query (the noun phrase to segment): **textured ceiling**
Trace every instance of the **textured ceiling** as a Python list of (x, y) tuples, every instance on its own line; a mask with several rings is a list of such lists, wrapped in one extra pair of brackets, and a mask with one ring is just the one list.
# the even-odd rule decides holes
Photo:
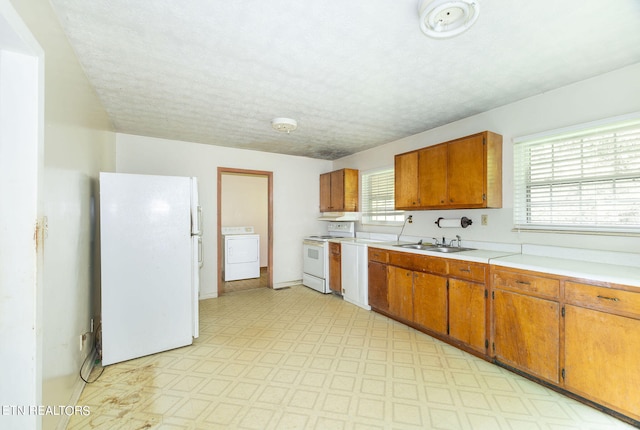
[[(480, 0), (481, 12), (475, 26), (455, 39), (433, 40), (420, 33), (416, 0), (330, 0), (312, 1), (274, 0), (51, 0), (81, 63), (118, 132), (328, 159), (334, 159), (376, 146), (640, 61), (640, 0), (559, 0)], [(289, 117), (298, 120), (298, 129), (290, 134), (275, 132), (269, 123), (273, 117)]]

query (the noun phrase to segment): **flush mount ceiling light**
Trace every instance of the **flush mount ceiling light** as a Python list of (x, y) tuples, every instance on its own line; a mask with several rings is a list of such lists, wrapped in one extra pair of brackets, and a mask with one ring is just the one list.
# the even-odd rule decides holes
[(277, 131), (289, 133), (297, 128), (297, 121), (293, 119), (287, 118), (274, 118), (271, 122), (272, 127)]
[(479, 12), (479, 4), (478, 0), (421, 0), (419, 6), (420, 28), (427, 36), (435, 38), (446, 38), (455, 36), (461, 34), (472, 26), (478, 18)]

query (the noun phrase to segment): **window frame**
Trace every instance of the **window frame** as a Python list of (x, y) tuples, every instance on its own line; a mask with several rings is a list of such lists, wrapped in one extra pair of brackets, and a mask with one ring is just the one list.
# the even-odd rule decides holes
[[(392, 227), (401, 226), (404, 222), (404, 211), (395, 209), (395, 191), (394, 186), (395, 170), (393, 165), (391, 165), (361, 172), (360, 183), (361, 183), (360, 198), (361, 215), (360, 220), (361, 224), (366, 225), (388, 226)], [(379, 216), (397, 217), (397, 220), (372, 220), (371, 218), (375, 213), (370, 211), (366, 204), (368, 197), (365, 187), (368, 187), (365, 178), (377, 174), (388, 173), (386, 172), (391, 172), (390, 191), (392, 194), (391, 203), (392, 201), (392, 208), (381, 213)]]
[[(514, 203), (513, 213), (514, 231), (531, 231), (621, 235), (640, 235), (640, 221), (636, 221), (640, 210), (640, 168), (636, 167), (640, 158), (640, 111), (625, 115), (618, 116), (520, 137), (513, 139), (514, 150), (513, 165), (513, 191)], [(541, 191), (539, 198), (548, 203), (545, 207), (548, 212), (570, 208), (574, 205), (576, 210), (590, 204), (593, 215), (593, 223), (573, 222), (577, 216), (564, 215), (566, 222), (561, 222), (562, 216), (549, 214), (547, 222), (535, 221), (535, 198), (534, 191), (547, 186), (548, 192)], [(583, 151), (588, 147), (592, 151), (589, 156), (572, 157), (575, 161), (568, 161), (560, 156), (556, 156), (556, 151), (563, 146), (571, 151)], [(600, 191), (593, 191), (600, 187), (609, 188), (612, 194), (605, 191), (602, 195), (611, 197), (615, 211), (610, 215), (606, 214), (600, 201)], [(532, 163), (531, 153), (537, 149), (542, 153), (546, 145), (547, 160), (546, 164), (537, 160)], [(555, 206), (551, 203), (558, 199), (562, 189), (567, 190), (573, 187), (574, 191), (567, 191), (567, 197)], [(632, 222), (626, 225), (621, 219), (625, 209), (630, 210)], [(613, 173), (605, 174), (597, 173), (601, 164), (587, 165), (590, 163), (601, 163)], [(631, 169), (625, 173), (626, 163), (619, 161), (629, 154)], [(625, 180), (627, 188), (620, 192), (616, 187)], [(624, 132), (632, 129), (630, 141), (625, 141)], [(600, 148), (613, 150), (606, 156), (601, 154)], [(569, 168), (558, 174), (563, 163), (568, 164)], [(604, 163), (607, 156), (617, 160)], [(549, 176), (545, 179), (540, 171)], [(574, 196), (576, 201), (569, 202)], [(634, 146), (638, 140), (638, 149)], [(536, 175), (540, 179), (531, 179)]]

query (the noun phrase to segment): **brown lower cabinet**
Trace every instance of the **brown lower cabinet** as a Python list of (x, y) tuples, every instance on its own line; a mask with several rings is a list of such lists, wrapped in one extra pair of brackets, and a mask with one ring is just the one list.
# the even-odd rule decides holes
[(450, 279), (448, 295), (449, 301), (449, 336), (466, 344), (477, 351), (484, 353), (487, 347), (486, 322), (486, 287), (484, 283), (483, 284), (457, 279)]
[(526, 295), (518, 292), (508, 291), (495, 288), (493, 292), (493, 302), (494, 330), (492, 347), (494, 356), (498, 361), (555, 384), (559, 383), (560, 369), (559, 365), (560, 319), (560, 307), (558, 302)]
[(342, 295), (342, 290), (341, 279), (342, 275), (341, 252), (341, 243), (329, 242), (329, 287), (332, 292)]
[(498, 361), (554, 384), (560, 383), (560, 280), (552, 278), (548, 278), (539, 274), (521, 271), (503, 270), (494, 270), (492, 275), (492, 315), (493, 321), (492, 354)]
[(389, 306), (387, 273), (388, 253), (384, 250), (368, 247), (368, 292), (369, 304), (373, 309), (383, 313), (388, 312)]
[(569, 278), (535, 272), (492, 266), (492, 357), (496, 362), (518, 370), (568, 393), (603, 407), (607, 411), (635, 425), (640, 426), (640, 375), (638, 361), (640, 354), (640, 289), (632, 287), (599, 282), (591, 284)]
[(369, 262), (368, 270), (369, 288), (369, 305), (374, 308), (383, 311), (387, 311), (389, 307), (388, 299), (387, 278), (387, 268), (386, 264), (370, 261)]
[(489, 265), (456, 260), (448, 260), (448, 298), (449, 320), (449, 336), (476, 351), (485, 354), (488, 346), (487, 322), (489, 314), (487, 310), (487, 288), (489, 272)]
[(640, 358), (640, 292), (633, 291), (624, 286), (594, 285), (572, 282), (565, 282), (565, 308), (564, 387), (570, 391), (619, 412), (636, 420), (636, 425), (640, 424)]
[(485, 359), (516, 371), (537, 381), (588, 403), (640, 428), (640, 288), (559, 276), (498, 266), (369, 247), (369, 303), (372, 309)]
[(404, 320), (413, 321), (413, 306), (414, 302), (413, 293), (413, 271), (393, 266), (388, 266), (388, 290), (389, 312)]
[(488, 265), (476, 263), (455, 264), (448, 259), (398, 251), (390, 251), (369, 247), (369, 304), (374, 310), (462, 348), (477, 355), (486, 356), (486, 347), (488, 343), (486, 301), (486, 288), (485, 277), (488, 272)]
[(448, 314), (447, 298), (447, 278), (444, 276), (426, 273), (414, 272), (414, 322), (419, 325), (437, 333), (447, 335)]

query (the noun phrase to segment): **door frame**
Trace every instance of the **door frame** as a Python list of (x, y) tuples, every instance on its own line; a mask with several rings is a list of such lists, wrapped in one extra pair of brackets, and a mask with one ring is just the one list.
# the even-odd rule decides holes
[(273, 289), (273, 172), (269, 171), (252, 170), (222, 167), (217, 167), (217, 245), (217, 264), (218, 268), (217, 275), (217, 293), (220, 297), (223, 292), (222, 268), (224, 263), (222, 258), (224, 245), (221, 231), (222, 207), (222, 176), (225, 174), (240, 174), (252, 176), (266, 177), (268, 182), (268, 224), (267, 228), (268, 258), (267, 269), (268, 287)]
[[(0, 0), (0, 87), (3, 97), (0, 106), (3, 115), (0, 119), (0, 149), (5, 161), (0, 164), (0, 199), (4, 205), (0, 209), (0, 219), (4, 225), (12, 226), (0, 233), (0, 248), (8, 250), (0, 258), (0, 295), (2, 299), (0, 309), (0, 336), (5, 344), (11, 346), (10, 351), (0, 353), (0, 378), (4, 382), (0, 388), (0, 404), (41, 405), (43, 396), (43, 308), (44, 268), (43, 243), (46, 236), (46, 221), (43, 211), (44, 136), (45, 122), (45, 58), (44, 51), (27, 25), (9, 0)], [(42, 429), (43, 417), (36, 414), (23, 415), (15, 414), (1, 417), (3, 424), (9, 427)]]

